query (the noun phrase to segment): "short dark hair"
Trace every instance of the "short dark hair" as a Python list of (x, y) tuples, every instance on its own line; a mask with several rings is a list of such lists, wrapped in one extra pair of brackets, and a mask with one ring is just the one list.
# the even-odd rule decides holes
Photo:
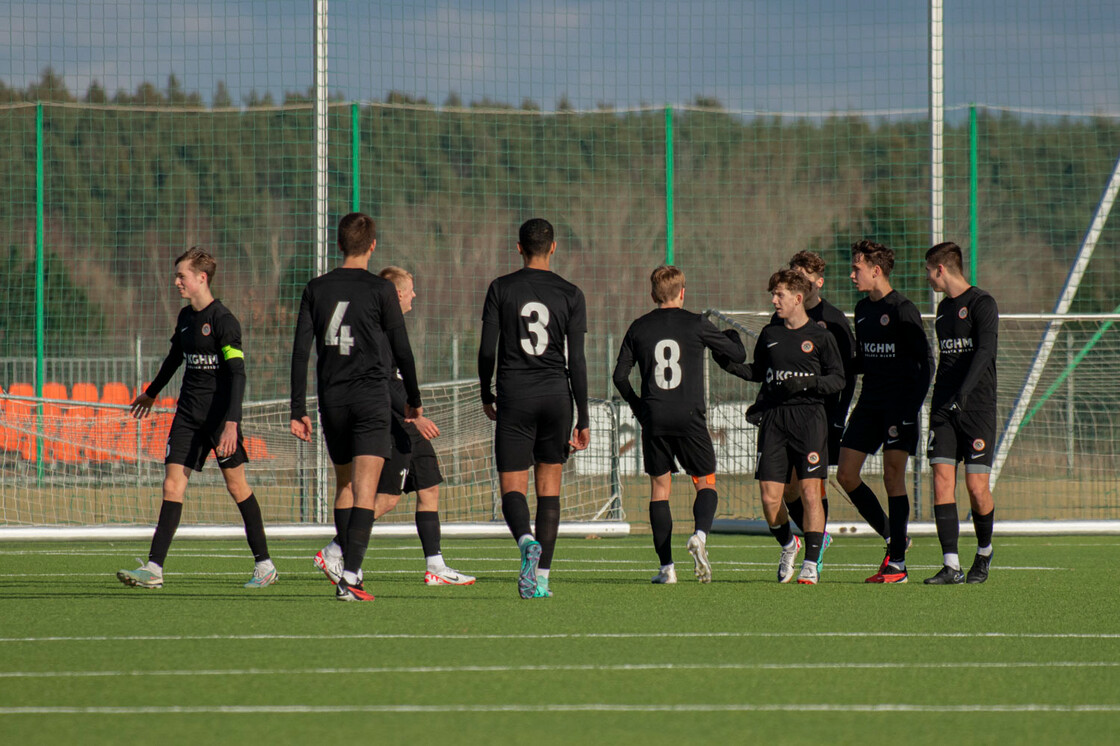
[(177, 258), (174, 262), (175, 266), (186, 260), (193, 271), (206, 274), (208, 283), (212, 285), (216, 271), (216, 261), (210, 253), (201, 247), (195, 246), (189, 249)]
[(857, 261), (857, 257), (862, 256), (864, 261), (871, 266), (879, 266), (884, 276), (889, 277), (895, 262), (895, 256), (893, 250), (879, 243), (864, 239), (853, 244), (851, 248), (851, 257), (853, 262)]
[(539, 218), (532, 218), (520, 226), (518, 242), (524, 254), (529, 257), (546, 256), (555, 240), (553, 227), (547, 220)]
[(789, 268), (783, 268), (774, 273), (770, 278), (768, 284), (768, 292), (774, 293), (779, 285), (783, 285), (789, 290), (793, 292), (802, 294), (803, 298), (810, 293), (812, 286), (810, 280), (797, 270)]
[(365, 253), (376, 239), (376, 225), (374, 219), (363, 213), (356, 212), (345, 215), (340, 221), (337, 230), (337, 244), (345, 257), (359, 256)]
[(951, 269), (957, 274), (963, 274), (963, 253), (960, 247), (954, 242), (942, 242), (932, 247), (926, 252), (925, 259), (927, 265), (942, 265)]
[(681, 291), (685, 286), (685, 274), (678, 268), (671, 265), (662, 265), (653, 270), (650, 277), (651, 285), (651, 297), (657, 304), (673, 301), (679, 297)]
[(812, 251), (802, 250), (793, 255), (788, 262), (791, 269), (796, 269), (800, 268), (812, 274), (823, 275), (826, 263), (821, 256)]

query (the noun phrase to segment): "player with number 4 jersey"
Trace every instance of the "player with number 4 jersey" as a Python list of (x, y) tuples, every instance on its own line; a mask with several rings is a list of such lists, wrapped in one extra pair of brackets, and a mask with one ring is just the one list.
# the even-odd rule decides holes
[[(550, 260), (557, 247), (550, 222), (537, 218), (524, 222), (519, 231), (518, 250), (525, 264), (522, 269), (494, 280), (488, 288), (482, 316), (483, 328), (478, 357), (481, 397), (486, 416), (496, 421), (495, 458), (499, 474), (503, 514), (521, 552), (519, 591), (521, 598), (545, 598), (552, 595), (547, 581), (559, 526), (561, 474), (571, 449), (586, 449), (590, 439), (584, 342), (587, 326), (585, 299), (581, 289), (550, 271)], [(537, 494), (536, 537), (531, 531), (527, 496), (529, 467), (533, 466)], [(497, 396), (490, 390), (495, 368), (497, 372)], [(576, 406), (576, 426), (572, 429), (572, 402)]]
[[(642, 426), (642, 444), (645, 469), (651, 484), (650, 523), (661, 568), (651, 581), (657, 585), (677, 582), (671, 547), (672, 521), (669, 500), (672, 476), (679, 464), (692, 479), (697, 494), (693, 505), (694, 531), (687, 545), (694, 562), (694, 573), (701, 583), (711, 582), (711, 568), (706, 549), (706, 538), (711, 529), (718, 502), (715, 477), (716, 461), (712, 441), (706, 422), (703, 367), (705, 348), (738, 363), (745, 361), (746, 351), (736, 331), (724, 336), (703, 316), (684, 310), (685, 274), (674, 266), (660, 266), (651, 273), (651, 296), (658, 307), (633, 322), (625, 335), (613, 373), (613, 383)], [(641, 396), (636, 393), (628, 380), (631, 369), (637, 364), (641, 378)]]

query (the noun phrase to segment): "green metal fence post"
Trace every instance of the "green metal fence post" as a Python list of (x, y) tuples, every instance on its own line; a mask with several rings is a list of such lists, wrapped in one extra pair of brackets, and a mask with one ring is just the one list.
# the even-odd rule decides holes
[(351, 156), (352, 178), (352, 212), (358, 212), (360, 205), (360, 112), (358, 103), (351, 103)]
[(673, 144), (672, 107), (668, 105), (665, 109), (665, 163), (666, 185), (665, 197), (666, 201), (666, 246), (665, 263), (671, 266), (674, 262), (674, 203), (673, 184), (674, 180), (673, 171)]
[[(43, 394), (45, 375), (45, 280), (44, 237), (44, 151), (43, 134), (44, 112), (42, 102), (36, 104), (35, 134), (36, 140), (36, 266), (35, 299), (36, 312), (35, 329), (36, 371), (35, 382), (35, 396), (41, 398)], [(43, 409), (41, 402), (37, 405), (36, 445), (35, 449), (39, 475), (41, 479), (43, 464), (42, 457)]]
[(976, 285), (978, 278), (977, 260), (978, 248), (978, 138), (976, 105), (972, 104), (969, 110), (969, 207), (970, 245), (970, 283)]

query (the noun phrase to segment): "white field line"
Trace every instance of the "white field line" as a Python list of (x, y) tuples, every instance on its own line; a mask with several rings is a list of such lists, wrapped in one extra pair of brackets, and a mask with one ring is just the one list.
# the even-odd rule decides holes
[(0, 707), (0, 716), (41, 715), (111, 715), (296, 714), (398, 713), (424, 714), (453, 713), (477, 714), (484, 713), (657, 712), (680, 713), (709, 712), (731, 712), (914, 713), (1120, 713), (1120, 703), (1066, 705), (1057, 703), (932, 705), (899, 703), (891, 704), (797, 703), (743, 703), (721, 704), (699, 703), (669, 704), (626, 704), (590, 703), (526, 705), (520, 704), (372, 705), (272, 705), (178, 706), (147, 706), (137, 707), (109, 706), (89, 707), (55, 706)]
[(112, 677), (264, 676), (310, 676), (409, 674), (557, 672), (634, 672), (657, 671), (712, 671), (861, 670), (971, 669), (1112, 668), (1120, 667), (1120, 661), (1055, 661), (983, 662), (968, 661), (964, 662), (908, 662), (748, 663), (682, 663), (530, 665), (363, 667), (338, 667), (271, 669), (126, 670), (64, 671), (0, 671), (0, 679), (93, 678)]
[[(778, 638), (813, 638), (898, 639), (921, 638), (972, 639), (1066, 639), (1105, 640), (1120, 639), (1120, 633), (1024, 633), (1002, 632), (919, 632), (869, 631), (839, 632), (738, 631), (714, 632), (621, 632), (599, 633), (540, 633), (506, 634), (466, 633), (453, 634), (373, 633), (346, 634), (346, 640), (406, 640), (421, 641), (518, 640), (657, 639)], [(250, 641), (274, 641), (281, 640), (338, 642), (337, 634), (262, 634), (236, 635), (123, 635), (75, 636), (0, 637), (0, 644), (25, 643), (86, 642)]]

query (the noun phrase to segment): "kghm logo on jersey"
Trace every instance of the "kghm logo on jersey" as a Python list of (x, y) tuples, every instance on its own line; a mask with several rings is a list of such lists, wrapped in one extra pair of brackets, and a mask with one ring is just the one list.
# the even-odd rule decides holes
[(986, 442), (982, 439), (978, 438), (973, 441), (972, 446), (974, 452), (980, 452), (984, 451), (986, 447)]
[(890, 321), (889, 315), (884, 313), (880, 318), (880, 322), (882, 326), (887, 326)]
[(812, 342), (808, 340), (802, 342), (800, 349), (805, 353), (810, 353), (814, 350), (814, 346)]
[(202, 336), (210, 336), (212, 329), (210, 323), (204, 323), (201, 329)]
[(963, 320), (968, 317), (968, 311), (967, 307), (962, 307), (958, 312), (958, 317)]
[(819, 453), (814, 451), (809, 453), (806, 458), (809, 464), (814, 465), (818, 464), (820, 461), (820, 457)]

